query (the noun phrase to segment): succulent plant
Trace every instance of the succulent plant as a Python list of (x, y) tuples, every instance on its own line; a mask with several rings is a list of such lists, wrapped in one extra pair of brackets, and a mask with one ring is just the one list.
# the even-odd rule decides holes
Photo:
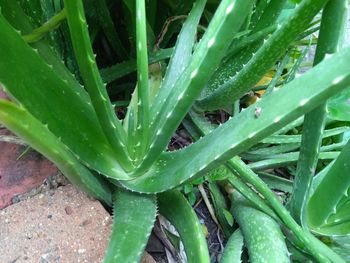
[[(0, 83), (13, 100), (0, 100), (0, 121), (29, 145), (54, 162), (67, 178), (89, 194), (114, 208), (113, 230), (104, 262), (139, 262), (158, 212), (167, 218), (176, 228), (184, 244), (188, 262), (210, 262), (208, 248), (197, 216), (179, 189), (182, 185), (223, 168), (224, 174), (221, 179), (235, 189), (232, 195), (232, 213), (241, 228), (231, 236), (222, 262), (241, 262), (241, 250), (245, 242), (251, 262), (290, 262), (290, 247), (319, 262), (345, 262), (338, 254), (311, 233), (329, 236), (350, 234), (348, 219), (348, 192), (349, 142), (337, 145), (338, 152), (322, 151), (321, 140), (348, 131), (347, 127), (329, 129), (324, 132), (327, 100), (345, 93), (350, 85), (350, 48), (340, 49), (347, 0), (303, 0), (298, 6), (283, 0), (231, 0), (213, 1), (215, 13), (211, 16), (205, 0), (187, 1), (168, 1), (170, 8), (176, 3), (179, 10), (187, 10), (189, 4), (194, 3), (179, 33), (174, 47), (153, 52), (152, 48), (157, 2), (140, 0), (120, 3), (131, 22), (127, 24), (133, 49), (129, 52), (119, 35), (107, 7), (114, 1), (63, 0), (64, 5), (47, 23), (43, 23), (43, 10), (48, 14), (41, 1), (22, 1), (0, 0)], [(289, 46), (308, 30), (315, 17), (323, 8), (323, 12), (314, 67), (301, 76), (295, 76), (295, 72), (280, 86), (276, 87), (284, 66), (280, 67), (266, 92), (259, 101), (242, 111), (236, 110), (241, 98), (254, 87), (287, 51)], [(290, 202), (286, 208), (262, 179), (254, 172), (296, 161), (298, 168)], [(118, 118), (108, 92), (108, 84), (135, 70), (137, 82), (124, 118)], [(103, 31), (112, 48), (124, 62), (102, 69), (98, 67), (92, 45), (99, 30)], [(177, 129), (189, 116), (192, 128), (200, 135), (198, 140), (186, 147), (175, 151), (167, 151), (168, 144)], [(203, 117), (205, 112), (225, 109), (233, 116), (217, 128)], [(318, 159), (336, 159), (313, 180)], [(302, 135), (281, 134), (283, 129), (287, 131), (303, 122), (304, 128)], [(196, 34), (204, 11), (209, 22), (202, 35)], [(66, 21), (69, 29), (61, 34), (69, 40), (64, 40), (52, 31)], [(158, 67), (154, 72), (151, 64), (169, 59), (164, 74)], [(282, 21), (278, 19), (287, 4), (293, 7), (290, 15)], [(240, 159), (245, 157), (262, 161), (248, 164)], [(263, 143), (277, 146), (254, 149), (252, 147)], [(67, 52), (61, 52), (64, 42), (68, 43)], [(87, 17), (96, 23), (88, 27)], [(326, 188), (332, 184), (332, 198)], [(300, 152), (287, 153), (299, 147), (301, 142)], [(288, 248), (282, 229), (289, 240)], [(264, 248), (270, 248), (275, 253), (270, 253)]]

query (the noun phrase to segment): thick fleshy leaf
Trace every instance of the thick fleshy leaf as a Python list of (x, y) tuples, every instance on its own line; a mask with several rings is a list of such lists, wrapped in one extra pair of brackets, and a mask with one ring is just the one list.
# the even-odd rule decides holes
[(104, 259), (104, 263), (135, 262), (139, 262), (141, 258), (153, 226), (157, 212), (156, 200), (154, 195), (145, 195), (134, 193), (120, 189), (118, 189), (114, 195), (113, 226), (112, 234), (111, 235), (108, 248)]
[(24, 42), (22, 38), (6, 21), (2, 15), (0, 15), (0, 54), (1, 58), (0, 69), (0, 82), (2, 82), (6, 90), (32, 114), (44, 124), (48, 126), (50, 131), (54, 133), (65, 144), (85, 163), (94, 169), (104, 174), (122, 179), (128, 178), (118, 163), (115, 158), (115, 154), (102, 132), (95, 113), (84, 93), (72, 88), (68, 85), (72, 80), (66, 80), (57, 75), (55, 70), (32, 48)]
[[(283, 88), (278, 90), (263, 98), (258, 102), (222, 125), (195, 143), (182, 150), (172, 153), (165, 153), (149, 171), (140, 177), (123, 183), (125, 187), (142, 192), (160, 192), (174, 187), (189, 179), (207, 172), (254, 145), (283, 127), (288, 123), (298, 118), (346, 87), (350, 84), (350, 48), (348, 48), (321, 63), (305, 74), (289, 83)], [(257, 118), (255, 112), (258, 107), (261, 113)], [(322, 79), (316, 76), (323, 75)]]
[(167, 98), (171, 92), (179, 77), (181, 76), (188, 65), (191, 59), (193, 50), (193, 46), (195, 42), (195, 38), (198, 24), (202, 14), (206, 1), (207, 0), (197, 0), (194, 5), (180, 32), (172, 55), (169, 62), (166, 73), (163, 80), (159, 91), (156, 97), (155, 103), (152, 108), (152, 116), (157, 115), (163, 103), (163, 100)]
[(77, 0), (75, 1), (64, 1), (69, 29), (75, 55), (84, 84), (89, 93), (92, 105), (96, 113), (98, 121), (106, 138), (111, 145), (116, 154), (115, 157), (123, 168), (127, 170), (132, 168), (131, 160), (127, 152), (126, 143), (126, 134), (121, 123), (117, 118), (107, 92), (106, 87), (99, 73), (92, 47), (85, 16), (83, 4), (82, 0)]
[(199, 222), (198, 218), (196, 214), (184, 196), (180, 192), (176, 191), (168, 191), (158, 195), (159, 209), (161, 214), (169, 220), (175, 227), (179, 233), (185, 249), (188, 262), (191, 263), (195, 263), (199, 262), (204, 263), (209, 263), (210, 259), (207, 245), (203, 230)]
[(162, 107), (155, 119), (152, 120), (150, 130), (152, 131), (150, 144), (144, 157), (141, 163), (137, 168), (137, 173), (143, 173), (157, 160), (159, 156), (165, 149), (171, 137), (187, 113), (203, 87), (223, 57), (227, 48), (235, 33), (239, 31), (243, 23), (242, 16), (245, 17), (249, 14), (253, 1), (251, 0), (234, 0), (236, 1), (223, 0), (217, 9), (214, 16), (200, 42), (197, 46), (190, 62), (172, 90), (171, 95), (164, 101), (162, 101)]
[(243, 237), (241, 232), (238, 228), (231, 236), (227, 242), (226, 246), (220, 262), (223, 263), (241, 263), (241, 257), (243, 250), (244, 243), (243, 241)]
[(280, 263), (290, 262), (289, 255), (286, 245), (284, 236), (277, 222), (266, 214), (252, 207), (251, 204), (238, 193), (234, 192), (232, 195), (232, 206), (231, 210), (240, 227), (246, 245), (248, 249), (249, 257), (249, 261), (253, 263), (263, 262)]
[(242, 68), (236, 69), (240, 71), (236, 74), (217, 89), (206, 97), (197, 101), (197, 106), (205, 110), (214, 110), (228, 105), (238, 99), (252, 88), (275, 63), (292, 41), (294, 41), (297, 36), (306, 29), (313, 18), (322, 8), (328, 0), (320, 0), (316, 1), (312, 0), (305, 0), (296, 8), (292, 16), (280, 26), (256, 53), (252, 53), (248, 54), (250, 59)]
[(348, 89), (347, 89), (335, 96), (330, 99), (327, 104), (328, 114), (329, 118), (334, 119), (332, 120), (346, 121), (350, 121), (350, 88)]
[(101, 178), (92, 174), (87, 168), (82, 165), (59, 139), (45, 126), (28, 112), (27, 110), (11, 102), (3, 100), (0, 100), (0, 120), (6, 127), (26, 141), (30, 146), (44, 155), (55, 164), (70, 181), (94, 197), (99, 199), (111, 206), (111, 193), (108, 184)]
[(314, 190), (307, 205), (307, 223), (312, 230), (323, 235), (350, 235), (350, 200), (349, 196), (350, 192), (350, 179), (349, 175), (350, 167), (350, 142), (348, 142), (337, 159), (335, 161), (326, 171), (323, 177)]

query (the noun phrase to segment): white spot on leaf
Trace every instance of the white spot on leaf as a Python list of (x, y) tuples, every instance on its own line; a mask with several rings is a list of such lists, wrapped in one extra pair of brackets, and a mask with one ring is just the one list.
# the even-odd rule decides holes
[(232, 3), (227, 7), (226, 12), (226, 14), (232, 13), (231, 12), (234, 6), (234, 3)]
[(208, 49), (209, 47), (210, 49), (211, 45), (212, 47), (215, 42), (215, 38), (211, 38), (208, 43)]
[(198, 71), (198, 69), (195, 69), (191, 74), (190, 78), (192, 79), (197, 75)]

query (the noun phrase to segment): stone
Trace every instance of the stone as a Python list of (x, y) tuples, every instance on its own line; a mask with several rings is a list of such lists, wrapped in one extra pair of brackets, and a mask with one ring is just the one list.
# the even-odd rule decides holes
[[(0, 224), (0, 263), (7, 263), (14, 262), (19, 263), (57, 263), (80, 263), (78, 262), (97, 263), (102, 262), (105, 251), (107, 247), (112, 225), (112, 221), (111, 217), (101, 204), (96, 200), (92, 199), (72, 185), (68, 185), (59, 187), (53, 191), (47, 191), (25, 200), (7, 207), (0, 212), (0, 222), (5, 222), (5, 224)], [(142, 263), (155, 263), (154, 259), (145, 251)]]
[[(0, 210), (11, 204), (16, 196), (26, 193), (43, 184), (43, 183), (47, 177), (57, 175), (58, 171), (55, 166), (41, 155), (33, 150), (29, 150), (25, 155), (18, 159), (18, 158), (26, 148), (26, 146), (18, 145), (12, 143), (0, 142), (0, 147), (1, 151), (0, 158)], [(0, 129), (0, 135), (12, 135), (7, 129)]]
[(90, 263), (102, 261), (107, 244), (109, 235), (111, 231), (111, 225), (103, 224), (106, 217), (110, 217), (104, 208), (99, 202), (88, 197), (82, 192), (71, 185), (60, 187), (53, 192), (47, 191), (3, 209), (0, 215), (0, 222), (9, 222), (6, 224), (0, 224), (0, 262), (29, 262), (45, 262), (49, 263), (54, 262), (86, 262)]

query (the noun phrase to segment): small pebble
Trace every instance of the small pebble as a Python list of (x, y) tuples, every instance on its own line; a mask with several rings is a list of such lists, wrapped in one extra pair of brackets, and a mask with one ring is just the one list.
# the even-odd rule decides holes
[(78, 252), (80, 254), (82, 254), (86, 252), (86, 249), (79, 249)]
[(73, 212), (73, 210), (70, 206), (66, 206), (68, 207), (65, 207), (65, 211), (67, 215), (71, 215)]
[(81, 223), (82, 228), (83, 227), (92, 223), (93, 222), (89, 219), (85, 220)]

